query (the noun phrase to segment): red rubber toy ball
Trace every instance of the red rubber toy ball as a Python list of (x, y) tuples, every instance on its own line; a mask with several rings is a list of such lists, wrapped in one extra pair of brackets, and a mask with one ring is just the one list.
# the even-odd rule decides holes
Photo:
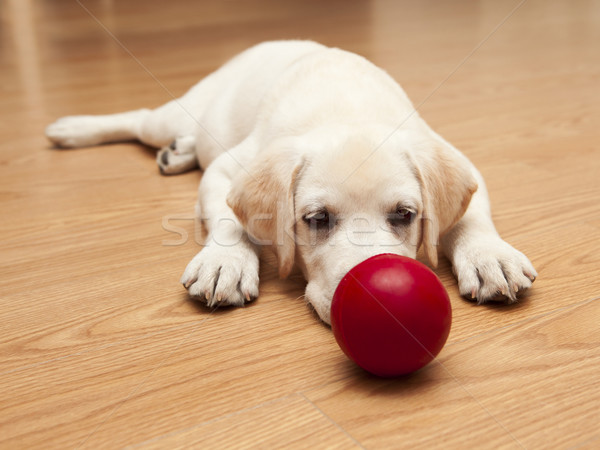
[(346, 355), (364, 369), (380, 377), (393, 377), (413, 372), (427, 365), (442, 349), (450, 332), (452, 312), (448, 294), (438, 277), (425, 265), (411, 258), (390, 254), (380, 254), (365, 260), (350, 270), (339, 283), (332, 300), (331, 313), (332, 330), (339, 345)]

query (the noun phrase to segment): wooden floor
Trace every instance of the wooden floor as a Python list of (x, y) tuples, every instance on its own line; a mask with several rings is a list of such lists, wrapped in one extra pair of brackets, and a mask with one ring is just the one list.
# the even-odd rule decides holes
[[(600, 426), (600, 2), (566, 0), (421, 2), (385, 0), (361, 1), (287, 1), (83, 0), (79, 1), (0, 0), (0, 183), (1, 219), (0, 448), (241, 448), (600, 448)], [(176, 177), (159, 177), (152, 150), (133, 143), (70, 151), (52, 150), (43, 135), (45, 125), (65, 114), (107, 113), (163, 104), (241, 50), (257, 42), (277, 38), (309, 38), (363, 54), (397, 78), (429, 123), (470, 157), (487, 177), (497, 228), (509, 242), (530, 256), (540, 275), (529, 294), (513, 307), (476, 306), (460, 298), (446, 260), (437, 271), (450, 293), (455, 318), (449, 340), (436, 362), (412, 376), (386, 381), (365, 374), (345, 358), (331, 335), (304, 303), (301, 277), (278, 281), (272, 257), (264, 255), (260, 299), (246, 308), (212, 312), (190, 301), (177, 279), (199, 246), (192, 216), (199, 171)]]

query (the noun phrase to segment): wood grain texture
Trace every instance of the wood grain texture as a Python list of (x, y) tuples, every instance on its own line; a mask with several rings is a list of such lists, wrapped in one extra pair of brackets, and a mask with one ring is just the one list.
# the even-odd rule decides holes
[[(446, 345), (435, 366), (406, 378), (402, 384), (368, 377), (346, 379), (315, 390), (305, 395), (346, 430), (352, 430), (354, 437), (366, 447), (392, 447), (400, 441), (409, 448), (435, 446), (441, 443), (458, 448), (565, 448), (578, 441), (584, 442), (594, 438), (599, 433), (595, 425), (600, 418), (597, 369), (599, 362), (600, 331), (597, 325), (600, 318), (600, 300), (591, 300), (522, 322), (490, 334), (484, 334), (460, 343)], [(446, 380), (442, 387), (437, 382), (442, 379)]]
[(308, 401), (298, 394), (230, 415), (190, 428), (176, 431), (168, 435), (140, 444), (139, 448), (148, 449), (201, 447), (206, 448), (242, 448), (253, 446), (264, 448), (317, 448), (346, 449), (361, 448), (359, 444), (341, 430)]
[[(416, 2), (391, 0), (283, 2), (276, 0), (232, 1), (150, 0), (84, 0), (80, 3), (43, 0), (5, 0), (0, 3), (0, 203), (2, 207), (0, 258), (0, 448), (355, 448), (597, 448), (599, 442), (600, 296), (600, 88), (600, 5), (591, 1), (498, 1)], [(134, 142), (72, 151), (51, 150), (43, 135), (43, 128), (62, 114), (100, 114), (159, 105), (179, 95), (238, 52), (262, 40), (306, 37), (363, 54), (399, 80), (425, 119), (476, 163), (487, 181), (498, 231), (531, 259), (540, 275), (530, 292), (516, 305), (479, 307), (460, 298), (448, 263), (443, 257), (437, 272), (450, 293), (454, 316), (450, 339), (436, 362), (416, 374), (396, 380), (380, 380), (365, 374), (344, 357), (328, 328), (321, 324), (302, 299), (304, 283), (297, 271), (289, 280), (279, 280), (272, 254), (262, 254), (260, 299), (245, 308), (212, 311), (188, 299), (177, 279), (199, 247), (202, 235), (192, 218), (200, 172), (173, 177), (159, 177), (153, 151)]]

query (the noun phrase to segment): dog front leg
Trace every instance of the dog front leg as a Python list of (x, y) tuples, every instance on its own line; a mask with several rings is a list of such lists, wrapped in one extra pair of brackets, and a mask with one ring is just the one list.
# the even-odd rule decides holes
[(496, 231), (491, 216), (489, 200), (484, 180), (478, 171), (473, 167), (473, 173), (477, 180), (479, 187), (473, 196), (465, 214), (457, 224), (441, 238), (443, 250), (452, 263), (454, 272), (457, 278), (461, 295), (481, 303), (493, 300), (506, 301), (510, 303), (516, 302), (518, 294), (530, 287), (537, 276), (535, 269), (527, 257), (502, 239)]
[(227, 204), (226, 199), (234, 176), (242, 169), (241, 165), (248, 160), (249, 155), (231, 150), (232, 154), (225, 153), (218, 157), (207, 169), (200, 184), (197, 215), (207, 227), (208, 236), (203, 248), (192, 260), (185, 269), (181, 282), (191, 295), (198, 298), (211, 307), (229, 305), (241, 306), (258, 297), (259, 269), (259, 246), (252, 242), (239, 221)]

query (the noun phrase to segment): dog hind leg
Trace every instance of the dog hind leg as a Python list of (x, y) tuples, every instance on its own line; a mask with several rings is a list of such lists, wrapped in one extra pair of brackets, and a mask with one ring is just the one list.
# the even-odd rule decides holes
[(63, 117), (46, 128), (46, 135), (50, 141), (58, 147), (67, 148), (90, 146), (113, 142), (125, 141), (139, 139), (140, 131), (143, 121), (152, 113), (147, 108), (138, 110), (115, 114), (105, 115), (84, 115)]

